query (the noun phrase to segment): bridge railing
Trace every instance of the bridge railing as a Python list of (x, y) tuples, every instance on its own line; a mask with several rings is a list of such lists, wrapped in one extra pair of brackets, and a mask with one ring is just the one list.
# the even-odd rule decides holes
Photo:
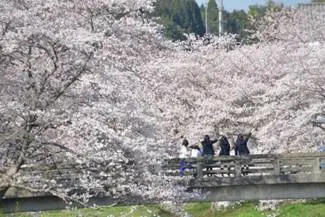
[(165, 175), (177, 176), (181, 174), (180, 171), (181, 167), (185, 167), (184, 176), (192, 176), (198, 179), (208, 176), (233, 177), (254, 176), (277, 176), (301, 174), (307, 175), (308, 174), (316, 174), (320, 173), (325, 174), (325, 153), (297, 153), (295, 154), (266, 154), (260, 155), (238, 156), (225, 156), (209, 158), (205, 158), (201, 157), (197, 158), (191, 158), (183, 159), (177, 158), (165, 160), (163, 167)]

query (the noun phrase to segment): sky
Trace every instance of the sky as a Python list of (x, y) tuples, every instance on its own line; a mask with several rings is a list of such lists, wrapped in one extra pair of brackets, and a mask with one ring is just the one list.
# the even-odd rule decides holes
[[(227, 11), (231, 11), (235, 9), (238, 10), (242, 9), (247, 10), (249, 5), (260, 4), (264, 4), (268, 1), (266, 0), (224, 0), (224, 7)], [(275, 2), (280, 2), (284, 4), (285, 5), (291, 5), (293, 6), (298, 4), (299, 3), (309, 3), (312, 1), (310, 0), (275, 0)], [(199, 5), (203, 4), (201, 3), (205, 3), (209, 0), (196, 0)], [(219, 0), (216, 0), (217, 4)]]

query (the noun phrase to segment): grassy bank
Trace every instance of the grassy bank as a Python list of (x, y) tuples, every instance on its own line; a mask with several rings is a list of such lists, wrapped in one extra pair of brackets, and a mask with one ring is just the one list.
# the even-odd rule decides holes
[[(270, 217), (325, 217), (325, 201), (318, 201), (316, 202), (312, 202), (291, 204), (287, 203), (283, 204), (276, 210), (271, 210), (261, 211), (257, 209), (257, 204), (253, 202), (244, 203), (231, 208), (218, 209), (218, 210), (211, 208), (211, 203), (194, 203), (185, 205), (185, 210), (193, 217)], [(34, 216), (41, 217), (118, 217), (155, 217), (159, 216), (164, 217), (174, 217), (174, 215), (167, 210), (159, 206), (122, 206), (120, 207), (90, 209), (84, 209), (64, 211), (54, 211), (38, 213), (33, 213), (29, 214), (25, 213), (21, 214), (14, 214), (0, 215), (1, 216), (30, 217)]]

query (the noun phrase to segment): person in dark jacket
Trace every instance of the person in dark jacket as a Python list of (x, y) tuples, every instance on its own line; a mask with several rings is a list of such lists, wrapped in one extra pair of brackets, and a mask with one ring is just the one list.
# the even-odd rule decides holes
[(230, 145), (226, 136), (221, 136), (220, 141), (219, 139), (219, 144), (221, 149), (219, 153), (219, 156), (229, 156), (230, 154)]
[[(201, 142), (203, 150), (202, 155), (203, 157), (207, 157), (208, 161), (207, 163), (209, 164), (209, 160), (215, 155), (215, 152), (213, 146), (214, 143), (217, 142), (217, 138), (216, 140), (210, 140), (210, 139), (209, 135), (205, 135), (204, 138), (205, 139)], [(207, 167), (207, 171), (212, 171), (212, 167)], [(209, 173), (208, 172), (208, 176), (210, 176), (213, 174)]]
[[(247, 143), (251, 135), (251, 133), (250, 133), (246, 135), (240, 134), (239, 134), (235, 143), (235, 155), (243, 156), (251, 154), (247, 146)], [(247, 164), (243, 164), (241, 170), (243, 175), (246, 176), (248, 173), (249, 168)]]
[(201, 143), (203, 148), (203, 152), (202, 155), (205, 156), (214, 156), (215, 154), (215, 152), (213, 146), (214, 143), (217, 142), (217, 138), (216, 140), (210, 140), (210, 139), (209, 135), (205, 135), (204, 138), (204, 139)]
[(250, 133), (246, 135), (240, 134), (239, 134), (235, 143), (235, 155), (241, 155), (239, 156), (245, 155), (249, 155), (250, 153), (250, 152), (247, 146), (247, 143), (251, 135), (251, 133)]
[[(221, 149), (220, 148), (219, 156), (229, 156), (230, 154), (230, 145), (226, 136), (222, 135), (219, 140), (219, 145)], [(226, 164), (221, 167), (222, 174), (221, 172), (222, 176), (225, 176), (225, 174), (228, 174), (228, 178), (230, 175), (230, 169), (227, 164)]]

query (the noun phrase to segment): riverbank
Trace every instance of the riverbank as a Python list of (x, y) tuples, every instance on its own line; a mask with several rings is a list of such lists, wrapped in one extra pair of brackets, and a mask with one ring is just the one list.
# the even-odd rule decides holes
[[(302, 203), (292, 202), (286, 202), (276, 205), (265, 206), (261, 208), (261, 203), (252, 201), (254, 202), (237, 203), (225, 208), (221, 207), (216, 208), (209, 203), (194, 203), (186, 204), (183, 209), (190, 217), (215, 217), (219, 216), (226, 217), (325, 217), (325, 200), (321, 201), (310, 201)], [(0, 216), (9, 217), (13, 216), (16, 217), (70, 217), (116, 217), (159, 217), (174, 217), (175, 215), (167, 207), (154, 205), (150, 206), (142, 206), (126, 206), (106, 207), (90, 209), (67, 210), (61, 211), (55, 211), (36, 213), (30, 213), (0, 214)]]

